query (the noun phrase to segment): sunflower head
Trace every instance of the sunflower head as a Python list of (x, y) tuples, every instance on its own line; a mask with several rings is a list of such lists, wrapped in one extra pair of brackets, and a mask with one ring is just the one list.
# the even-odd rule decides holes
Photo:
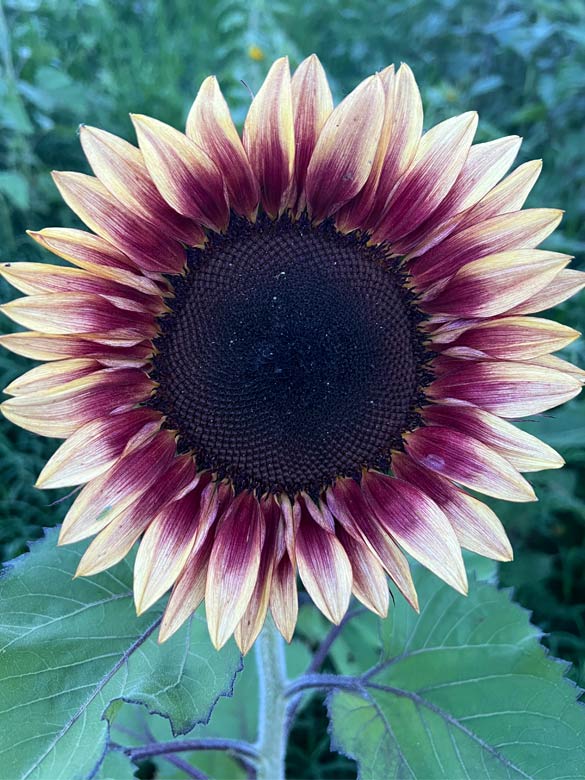
[(2, 411), (11, 421), (38, 434), (66, 439), (39, 475), (39, 487), (83, 486), (63, 522), (61, 544), (93, 537), (77, 572), (88, 577), (117, 563), (140, 540), (135, 567), (135, 602), (141, 613), (172, 588), (161, 627), (161, 641), (173, 634), (205, 598), (210, 637), (218, 648), (233, 634), (244, 653), (254, 643), (269, 608), (280, 631), (290, 641), (297, 618), (297, 572), (317, 607), (333, 622), (342, 620), (352, 593), (374, 612), (385, 616), (389, 602), (388, 579), (416, 609), (417, 598), (404, 552), (409, 553), (462, 593), (467, 589), (461, 546), (500, 561), (512, 558), (510, 544), (494, 512), (467, 490), (514, 501), (534, 501), (534, 492), (521, 473), (562, 466), (559, 454), (508, 421), (554, 407), (578, 394), (584, 373), (551, 354), (579, 335), (554, 321), (532, 317), (585, 287), (585, 274), (567, 269), (569, 256), (536, 249), (562, 218), (556, 209), (521, 209), (540, 171), (540, 161), (527, 162), (508, 174), (521, 142), (514, 136), (472, 146), (478, 117), (472, 112), (446, 120), (424, 133), (421, 98), (409, 67), (389, 68), (366, 79), (335, 108), (323, 69), (312, 55), (290, 76), (287, 59), (276, 60), (251, 105), (240, 138), (215, 77), (205, 79), (189, 114), (185, 134), (146, 115), (132, 115), (139, 147), (97, 128), (81, 127), (81, 143), (95, 175), (54, 173), (55, 182), (66, 202), (93, 232), (49, 227), (30, 236), (71, 266), (7, 262), (0, 271), (24, 296), (2, 306), (4, 313), (29, 330), (2, 336), (4, 347), (44, 363), (10, 384)]

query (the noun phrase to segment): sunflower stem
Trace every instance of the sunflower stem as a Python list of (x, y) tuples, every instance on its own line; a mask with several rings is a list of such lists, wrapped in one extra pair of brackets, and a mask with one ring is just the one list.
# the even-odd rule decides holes
[(288, 684), (284, 651), (284, 642), (272, 619), (268, 618), (255, 646), (259, 693), (258, 739), (257, 746), (259, 757), (257, 779), (262, 780), (285, 780), (286, 733), (286, 722), (287, 704), (285, 696), (285, 690)]

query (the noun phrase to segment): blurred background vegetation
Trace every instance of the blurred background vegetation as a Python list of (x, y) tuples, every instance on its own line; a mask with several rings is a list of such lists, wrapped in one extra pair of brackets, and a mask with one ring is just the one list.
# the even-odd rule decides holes
[[(480, 112), (478, 142), (513, 133), (525, 138), (518, 162), (543, 157), (545, 169), (527, 205), (557, 207), (567, 210), (560, 230), (547, 242), (549, 248), (576, 255), (574, 267), (584, 269), (585, 233), (585, 3), (581, 0), (255, 0), (116, 0), (0, 0), (0, 261), (43, 259), (41, 252), (26, 236), (24, 230), (77, 223), (57, 194), (49, 175), (51, 168), (88, 171), (77, 138), (77, 126), (83, 122), (132, 138), (128, 112), (148, 113), (180, 128), (201, 80), (211, 72), (219, 78), (239, 124), (272, 59), (287, 53), (293, 66), (313, 50), (323, 60), (337, 100), (365, 76), (391, 62), (407, 61), (415, 72), (423, 93), (427, 125), (472, 108)], [(554, 654), (574, 662), (573, 679), (585, 681), (585, 402), (579, 400), (528, 423), (525, 427), (559, 449), (569, 463), (564, 470), (534, 476), (539, 504), (497, 506), (515, 546), (516, 560), (500, 568), (501, 584), (514, 586), (516, 598), (532, 612)], [(31, 486), (55, 444), (0, 421), (0, 557), (5, 560), (22, 552), (43, 526), (61, 522), (67, 501), (57, 503)], [(355, 777), (352, 763), (329, 754), (325, 720), (319, 703), (306, 708), (293, 734), (289, 760), (291, 777)], [(581, 296), (547, 314), (583, 331), (585, 327), (585, 297)], [(25, 360), (0, 353), (0, 386), (31, 366)], [(585, 368), (585, 348), (580, 343), (567, 350), (567, 357)], [(0, 296), (5, 301), (15, 294), (3, 284)], [(155, 768), (146, 766), (142, 776), (151, 776)], [(0, 326), (4, 333), (12, 326), (3, 319)]]

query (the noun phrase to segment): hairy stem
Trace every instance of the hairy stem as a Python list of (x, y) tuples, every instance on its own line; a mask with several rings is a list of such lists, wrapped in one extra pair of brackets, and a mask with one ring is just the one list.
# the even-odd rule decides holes
[(259, 754), (258, 773), (258, 780), (285, 780), (286, 733), (286, 719), (287, 703), (285, 697), (285, 689), (287, 685), (283, 640), (269, 617), (256, 643), (256, 656), (259, 686), (259, 709), (257, 750)]
[(154, 742), (134, 748), (112, 745), (113, 749), (120, 749), (133, 760), (140, 760), (155, 756), (163, 756), (173, 753), (207, 750), (224, 750), (230, 753), (247, 765), (256, 760), (257, 756), (256, 748), (248, 743), (237, 739), (208, 738), (189, 740), (179, 740), (167, 742)]
[(308, 673), (292, 681), (286, 689), (285, 694), (287, 698), (293, 697), (305, 690), (316, 689), (326, 690), (329, 689), (339, 689), (352, 691), (361, 694), (364, 690), (364, 685), (360, 677), (354, 677), (345, 675), (329, 674)]

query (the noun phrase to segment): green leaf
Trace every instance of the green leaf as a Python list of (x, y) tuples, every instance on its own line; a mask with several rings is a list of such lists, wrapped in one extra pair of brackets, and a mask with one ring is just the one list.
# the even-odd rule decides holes
[[(244, 660), (243, 670), (236, 678), (232, 697), (222, 698), (214, 709), (208, 723), (199, 725), (188, 735), (187, 740), (218, 737), (231, 738), (254, 742), (257, 736), (258, 710), (258, 679), (255, 653), (251, 652)], [(154, 716), (148, 716), (143, 709), (124, 703), (112, 727), (112, 740), (126, 747), (135, 747), (148, 742), (165, 742), (174, 739), (167, 719)], [(180, 757), (215, 780), (245, 780), (249, 774), (229, 752), (220, 750), (181, 751)], [(304, 643), (294, 639), (291, 644), (285, 646), (287, 676), (293, 680), (305, 671), (311, 660), (311, 653)], [(186, 777), (182, 768), (172, 766), (173, 755), (160, 755), (151, 759), (157, 766), (158, 772), (157, 776), (169, 780), (179, 780)], [(121, 773), (120, 780), (126, 776)]]
[(383, 652), (379, 665), (365, 675), (362, 692), (335, 692), (327, 699), (334, 748), (359, 762), (361, 778), (474, 778), (582, 778), (585, 764), (585, 708), (576, 702), (577, 689), (564, 679), (566, 665), (549, 658), (538, 641), (540, 632), (528, 621), (528, 613), (510, 601), (509, 594), (485, 582), (472, 581), (467, 599), (441, 584), (431, 574), (417, 566), (415, 579), (423, 611), (417, 616), (401, 597), (382, 627)]
[(131, 590), (132, 568), (128, 560), (96, 577), (72, 580), (83, 546), (57, 548), (57, 531), (53, 529), (25, 555), (10, 564), (0, 582), (0, 608), (3, 618), (0, 634), (0, 757), (3, 777), (42, 780), (70, 780), (87, 776), (100, 763), (108, 739), (108, 722), (114, 721), (123, 701), (132, 701), (168, 718), (174, 733), (185, 733), (198, 723), (206, 722), (219, 697), (231, 694), (234, 680), (242, 660), (233, 642), (219, 653), (212, 648), (203, 616), (197, 613), (190, 625), (161, 646), (156, 642), (156, 630), (160, 617), (160, 608), (136, 618)]

